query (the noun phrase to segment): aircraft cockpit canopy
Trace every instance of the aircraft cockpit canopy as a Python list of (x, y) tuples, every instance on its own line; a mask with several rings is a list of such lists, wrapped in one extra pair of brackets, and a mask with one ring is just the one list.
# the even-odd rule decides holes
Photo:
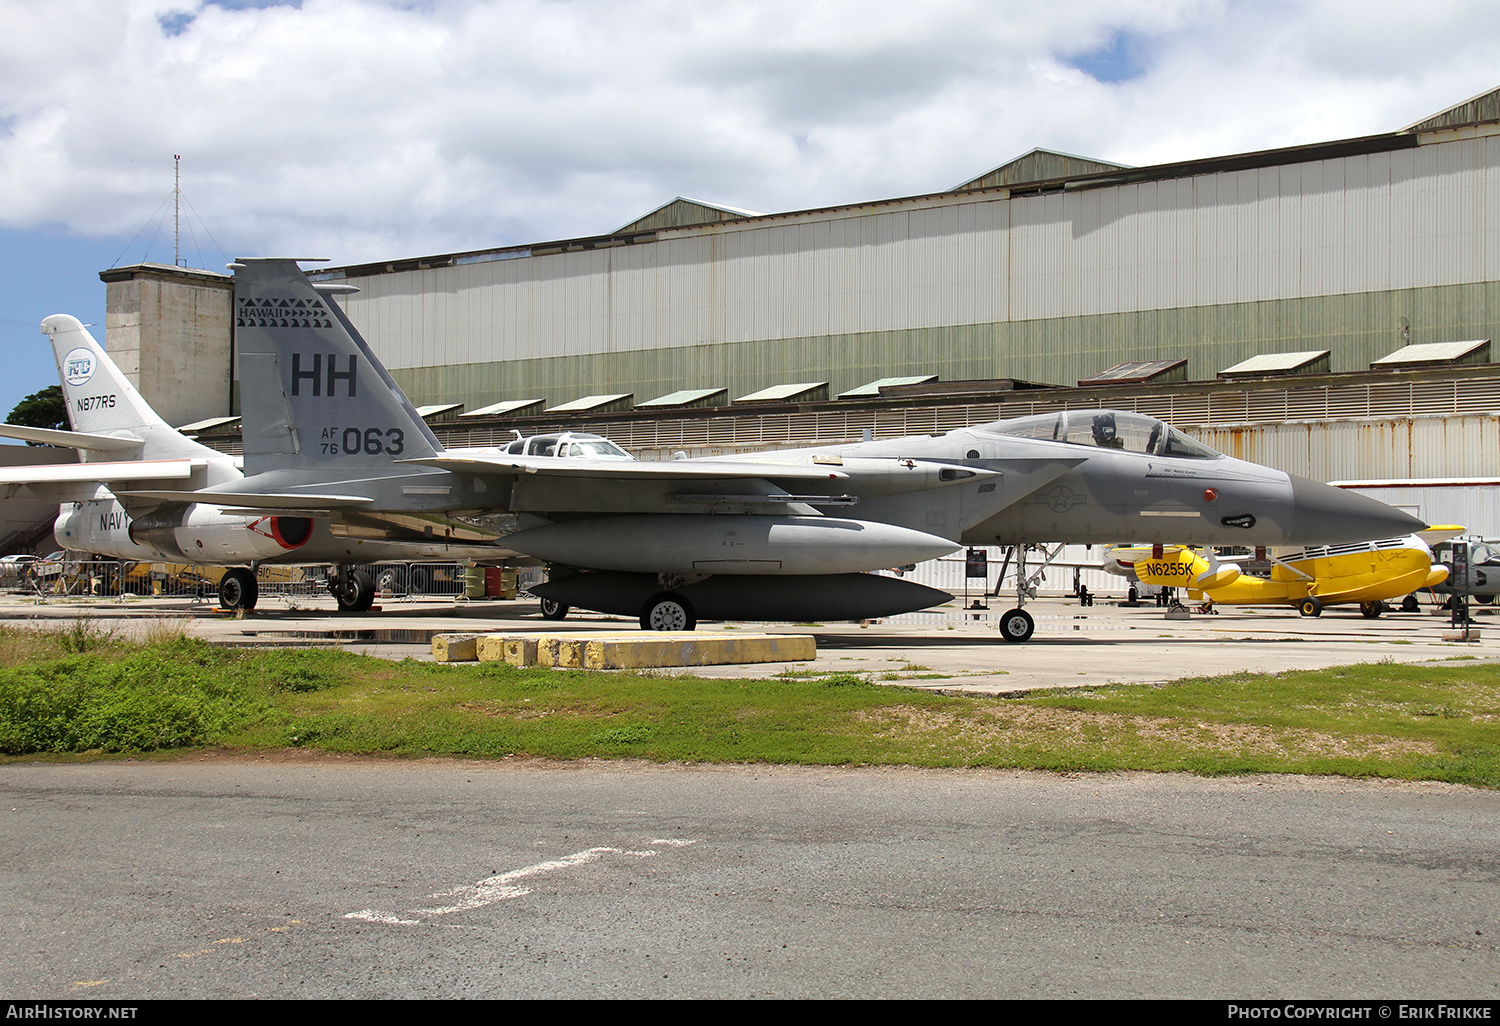
[(1480, 543), (1471, 543), (1469, 551), (1469, 565), (1476, 566), (1483, 564), (1500, 563), (1500, 548), (1491, 545)]
[(580, 458), (600, 460), (634, 460), (631, 456), (611, 440), (595, 434), (576, 432), (564, 432), (519, 438), (507, 445), (503, 451), (507, 454), (567, 458)]
[(1218, 459), (1221, 454), (1158, 419), (1133, 412), (1105, 410), (1077, 410), (1036, 415), (997, 422), (977, 429), (987, 433), (1059, 442), (1159, 456), (1204, 459)]

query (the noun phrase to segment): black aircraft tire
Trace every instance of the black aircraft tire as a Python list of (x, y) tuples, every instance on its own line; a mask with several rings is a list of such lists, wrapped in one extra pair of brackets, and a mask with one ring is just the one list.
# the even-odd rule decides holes
[(541, 616), (545, 619), (559, 621), (565, 619), (570, 611), (569, 606), (554, 599), (542, 598), (540, 602)]
[(1309, 597), (1302, 600), (1298, 603), (1298, 607), (1299, 614), (1305, 617), (1317, 617), (1321, 615), (1322, 609), (1322, 604), (1320, 600), (1315, 597)]
[(1359, 608), (1361, 613), (1365, 618), (1372, 619), (1378, 618), (1381, 614), (1382, 610), (1382, 605), (1378, 602), (1361, 602)]
[(376, 594), (375, 583), (370, 574), (364, 571), (356, 571), (350, 574), (350, 585), (351, 597), (350, 612), (367, 612), (373, 605)]
[(353, 571), (347, 575), (347, 584), (342, 587), (343, 582), (336, 578), (330, 580), (330, 589), (335, 598), (339, 611), (343, 612), (358, 613), (366, 612), (373, 606), (376, 593), (375, 581), (370, 574), (364, 571)]
[(1000, 620), (1000, 633), (1006, 642), (1017, 643), (1028, 641), (1034, 633), (1035, 625), (1033, 617), (1022, 609), (1016, 608), (1005, 613)]
[(653, 597), (644, 604), (640, 617), (640, 625), (643, 630), (668, 631), (690, 631), (695, 630), (697, 623), (691, 604), (682, 596), (665, 591)]
[(254, 610), (258, 600), (258, 584), (255, 574), (247, 568), (233, 568), (226, 571), (221, 579), (218, 591), (219, 605), (225, 609), (235, 610), (239, 609)]
[(1402, 600), (1401, 611), (1405, 613), (1415, 613), (1420, 611), (1420, 604), (1417, 598), (1413, 595), (1408, 595)]

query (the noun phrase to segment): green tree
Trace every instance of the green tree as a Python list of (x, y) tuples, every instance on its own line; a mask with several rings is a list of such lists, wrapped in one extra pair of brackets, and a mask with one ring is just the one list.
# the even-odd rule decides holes
[(65, 402), (59, 385), (52, 385), (22, 399), (6, 418), (6, 423), (33, 427), (68, 430), (69, 426)]

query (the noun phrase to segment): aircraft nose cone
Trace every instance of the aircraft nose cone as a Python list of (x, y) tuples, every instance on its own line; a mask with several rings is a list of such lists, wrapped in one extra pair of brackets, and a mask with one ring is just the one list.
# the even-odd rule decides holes
[(1364, 541), (1406, 536), (1427, 527), (1420, 519), (1370, 497), (1289, 474), (1292, 489), (1293, 509), (1287, 540), (1288, 544), (1312, 545)]

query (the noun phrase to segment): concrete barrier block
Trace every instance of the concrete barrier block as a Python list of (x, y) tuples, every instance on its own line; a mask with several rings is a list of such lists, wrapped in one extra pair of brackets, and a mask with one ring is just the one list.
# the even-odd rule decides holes
[(583, 665), (590, 669), (639, 669), (664, 667), (793, 661), (808, 661), (816, 658), (816, 639), (807, 635), (771, 635), (763, 634), (724, 636), (687, 632), (654, 632), (636, 636), (587, 640), (583, 656)]
[(544, 666), (557, 666), (558, 649), (561, 643), (566, 640), (566, 636), (552, 635), (537, 636), (537, 652), (535, 665)]
[(491, 634), (482, 636), (478, 639), (476, 657), (481, 662), (503, 661), (505, 657), (504, 644), (507, 639), (506, 635)]
[(482, 636), (472, 633), (435, 634), (431, 642), (431, 650), (435, 662), (448, 662), (473, 661), (477, 659), (477, 640)]
[(1480, 639), (1480, 631), (1477, 629), (1471, 629), (1466, 633), (1461, 630), (1452, 631), (1443, 633), (1441, 641), (1450, 642), (1478, 642)]
[(504, 642), (504, 659), (508, 664), (520, 668), (527, 668), (537, 664), (538, 657), (538, 648), (537, 639), (532, 637), (505, 637)]
[(577, 669), (583, 667), (583, 658), (586, 641), (580, 638), (563, 638), (558, 640), (555, 652), (553, 666), (559, 668)]

